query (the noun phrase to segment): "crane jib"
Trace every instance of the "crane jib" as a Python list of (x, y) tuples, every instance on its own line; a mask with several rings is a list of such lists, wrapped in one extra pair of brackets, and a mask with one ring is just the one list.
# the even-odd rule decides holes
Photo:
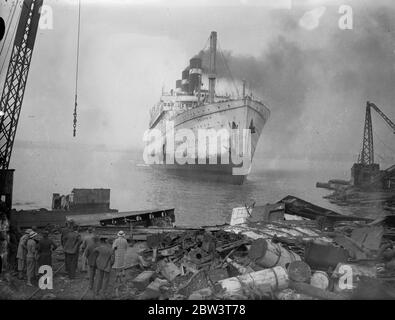
[(384, 120), (391, 128), (392, 129), (394, 134), (395, 134), (395, 124), (379, 109), (374, 103), (368, 102), (369, 107), (373, 108)]
[(374, 103), (367, 101), (366, 108), (364, 131), (362, 149), (359, 158), (359, 163), (366, 165), (374, 165), (374, 151), (373, 136), (373, 132), (371, 114), (371, 109), (373, 109), (380, 115), (393, 131), (395, 135), (395, 125)]
[(40, 13), (43, 0), (24, 0), (20, 16), (10, 59), (0, 102), (0, 110), (2, 114), (0, 118), (0, 169), (8, 169), (16, 132), (24, 95), (34, 45), (40, 17)]
[[(18, 26), (15, 38), (14, 46), (19, 46), (22, 44), (24, 36), (28, 31), (28, 35), (27, 39), (26, 44), (28, 48), (33, 49), (38, 28), (39, 21), (40, 17), (40, 9), (43, 4), (43, 0), (25, 0), (23, 3), (22, 9)], [(30, 25), (27, 32), (28, 22), (30, 16), (31, 14), (31, 20)]]

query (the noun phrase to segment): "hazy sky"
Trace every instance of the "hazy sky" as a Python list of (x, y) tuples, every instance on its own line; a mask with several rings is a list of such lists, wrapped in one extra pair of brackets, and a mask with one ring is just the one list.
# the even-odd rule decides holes
[[(157, 102), (163, 86), (170, 89), (191, 57), (204, 47), (211, 30), (217, 30), (221, 48), (225, 50), (236, 79), (246, 78), (253, 90), (268, 103), (272, 116), (263, 133), (257, 152), (279, 156), (286, 154), (302, 154), (308, 156), (343, 153), (357, 154), (361, 145), (365, 100), (375, 101), (390, 118), (395, 119), (395, 5), (390, 1), (260, 1), (256, 0), (176, 1), (154, 0), (146, 1), (82, 0), (78, 119), (77, 138), (72, 138), (72, 121), (77, 37), (78, 1), (44, 0), (53, 9), (53, 30), (39, 30), (33, 57), (17, 135), (18, 140), (58, 143), (105, 144), (109, 146), (127, 148), (142, 146), (142, 135), (148, 124), (150, 107)], [(393, 134), (375, 114), (373, 118), (375, 132), (384, 142), (395, 150)], [(353, 30), (341, 30), (338, 25), (340, 17), (339, 6), (347, 3), (353, 10)], [(11, 1), (1, 0), (1, 11), (8, 14)]]

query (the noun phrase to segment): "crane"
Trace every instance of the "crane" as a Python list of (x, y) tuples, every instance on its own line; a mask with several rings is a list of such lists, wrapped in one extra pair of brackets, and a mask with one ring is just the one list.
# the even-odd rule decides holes
[[(12, 203), (13, 175), (14, 170), (9, 168), (10, 161), (25, 90), (32, 56), (40, 19), (41, 15), (41, 10), (44, 0), (23, 0), (22, 8), (19, 19), (16, 31), (10, 59), (0, 102), (0, 204), (5, 206), (8, 213), (11, 209)], [(79, 46), (80, 40), (81, 0), (79, 0), (78, 9), (78, 32), (77, 61), (75, 87), (75, 99), (73, 127), (73, 136), (76, 136), (77, 109), (78, 69)]]
[(393, 175), (395, 171), (395, 165), (385, 170), (381, 171), (379, 166), (380, 165), (374, 162), (374, 154), (373, 131), (371, 115), (371, 109), (375, 110), (392, 130), (395, 135), (395, 123), (390, 120), (380, 109), (377, 105), (371, 102), (367, 101), (366, 108), (364, 129), (362, 149), (357, 163), (354, 164), (352, 168), (352, 181), (355, 186), (379, 186), (383, 181), (383, 179)]
[(374, 156), (373, 137), (373, 133), (371, 115), (371, 109), (374, 109), (384, 120), (393, 131), (395, 135), (395, 125), (377, 106), (373, 103), (368, 101), (366, 107), (365, 124), (364, 129), (363, 144), (361, 153), (359, 159), (359, 163), (366, 165), (370, 165), (374, 164)]
[(7, 209), (11, 209), (12, 201), (13, 170), (9, 168), (10, 159), (13, 147), (20, 113), (27, 81), (34, 46), (40, 17), (40, 9), (44, 0), (24, 0), (16, 32), (4, 85), (0, 102), (0, 192), (1, 202), (4, 202)]
[(25, 90), (27, 80), (40, 16), (40, 8), (43, 4), (43, 0), (24, 0), (11, 55), (0, 102), (0, 109), (2, 113), (0, 120), (0, 169), (4, 170), (8, 169), (9, 164), (17, 127)]

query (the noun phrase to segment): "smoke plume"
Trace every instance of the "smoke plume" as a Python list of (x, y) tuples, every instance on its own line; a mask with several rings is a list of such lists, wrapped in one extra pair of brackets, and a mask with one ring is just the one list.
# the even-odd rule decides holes
[[(228, 51), (217, 54), (217, 74), (219, 79), (234, 80), (239, 83), (244, 78), (256, 96), (260, 96), (273, 112), (263, 135), (263, 150), (266, 154), (295, 155), (323, 154), (342, 155), (348, 156), (358, 153), (361, 140), (365, 104), (367, 100), (375, 101), (390, 118), (395, 116), (392, 105), (395, 98), (395, 24), (392, 18), (395, 13), (394, 9), (374, 7), (367, 10), (354, 10), (354, 24), (352, 30), (341, 30), (338, 26), (339, 15), (333, 8), (326, 13), (315, 30), (307, 30), (298, 26), (298, 19), (303, 16), (303, 11), (297, 12), (283, 20), (283, 26), (275, 38), (259, 56), (238, 55)], [(201, 52), (203, 68), (207, 70), (209, 56), (207, 52)], [(376, 129), (386, 126), (379, 120), (375, 120)], [(388, 132), (383, 131), (384, 139)]]

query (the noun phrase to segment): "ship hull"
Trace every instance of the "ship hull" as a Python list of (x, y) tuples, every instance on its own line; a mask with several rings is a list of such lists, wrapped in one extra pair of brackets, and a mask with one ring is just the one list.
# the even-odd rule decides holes
[(243, 184), (247, 176), (248, 175), (233, 175), (232, 172), (234, 166), (227, 164), (219, 164), (215, 165), (203, 164), (186, 165), (172, 164), (159, 164), (157, 165), (153, 165), (153, 167), (160, 170), (164, 170), (170, 174), (176, 176), (184, 178), (190, 178), (196, 181), (204, 181), (215, 182), (228, 183), (232, 184), (239, 185)]
[[(161, 162), (154, 164), (154, 167), (164, 169), (175, 174), (190, 177), (229, 182), (235, 184), (242, 184), (250, 171), (252, 161), (258, 142), (270, 113), (269, 109), (260, 102), (249, 99), (240, 99), (204, 105), (178, 114), (165, 113), (161, 116), (151, 125), (151, 129), (159, 129), (163, 139), (160, 151)], [(250, 136), (248, 154), (250, 154), (250, 162), (242, 160), (247, 151), (239, 144), (240, 148), (236, 148), (229, 139), (229, 145), (221, 145), (221, 138), (217, 139), (219, 145), (212, 150), (208, 145), (206, 155), (202, 157), (196, 142), (192, 148), (196, 152), (190, 152), (190, 145), (184, 148), (188, 151), (187, 161), (177, 161), (177, 153), (180, 143), (174, 145), (175, 152), (168, 150), (169, 130), (169, 122), (174, 128), (174, 132), (181, 132), (188, 131), (193, 132), (195, 137), (199, 137), (199, 131), (210, 132), (216, 134), (226, 129), (231, 137), (232, 132), (238, 132), (238, 138), (243, 141), (243, 129), (250, 129)]]

